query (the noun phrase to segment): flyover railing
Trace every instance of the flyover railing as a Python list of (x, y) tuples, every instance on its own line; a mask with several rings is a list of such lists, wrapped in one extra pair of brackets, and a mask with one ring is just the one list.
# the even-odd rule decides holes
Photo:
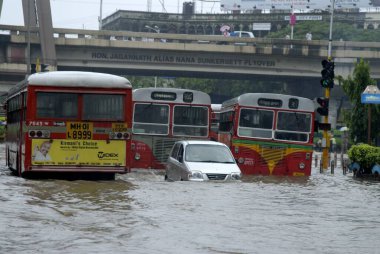
[[(73, 40), (87, 40), (115, 41), (114, 46), (119, 42), (130, 47), (145, 45), (149, 48), (154, 48), (170, 50), (188, 50), (213, 51), (232, 53), (245, 53), (295, 55), (321, 57), (327, 57), (328, 40), (295, 40), (275, 38), (247, 38), (227, 37), (216, 35), (173, 34), (161, 33), (133, 32), (126, 31), (96, 30), (77, 29), (53, 28), (54, 36), (58, 41)], [(360, 57), (367, 58), (380, 58), (380, 42), (332, 41), (333, 57), (356, 58)], [(0, 25), (0, 43), (19, 36), (25, 38), (28, 32), (26, 27), (20, 26)], [(30, 30), (31, 38), (38, 39), (38, 28), (32, 27)], [(206, 44), (197, 47), (191, 46), (195, 44)], [(107, 45), (112, 46), (112, 43)]]

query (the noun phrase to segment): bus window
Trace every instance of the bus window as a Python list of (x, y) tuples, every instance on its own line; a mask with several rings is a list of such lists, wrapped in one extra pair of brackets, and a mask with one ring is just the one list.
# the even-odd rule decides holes
[(174, 106), (174, 113), (173, 120), (174, 124), (173, 129), (173, 135), (186, 136), (208, 136), (208, 107), (180, 106)]
[(124, 120), (124, 99), (123, 95), (115, 95), (93, 94), (83, 94), (83, 120), (109, 120), (120, 121)]
[(306, 142), (308, 141), (308, 135), (311, 129), (311, 123), (312, 115), (308, 113), (284, 112), (278, 112), (277, 126), (275, 134), (275, 139), (295, 141)]
[(238, 134), (240, 136), (252, 137), (265, 138), (272, 138), (272, 132), (273, 120), (274, 112), (269, 110), (249, 109), (241, 109), (239, 121), (239, 125)]
[(134, 109), (133, 129), (133, 133), (138, 134), (148, 134), (167, 135), (169, 132), (169, 105), (158, 104), (136, 103)]
[(36, 118), (77, 118), (78, 114), (78, 94), (64, 93), (37, 92), (37, 113)]

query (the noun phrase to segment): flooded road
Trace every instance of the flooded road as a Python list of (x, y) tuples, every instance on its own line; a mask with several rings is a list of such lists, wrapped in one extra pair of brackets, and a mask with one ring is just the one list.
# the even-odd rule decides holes
[(333, 175), (327, 173), (321, 174), (315, 168), (309, 178), (258, 177), (245, 177), (241, 182), (219, 183), (165, 182), (162, 174), (152, 171), (118, 175), (115, 181), (28, 180), (12, 176), (5, 166), (4, 146), (0, 144), (0, 253), (277, 253), (380, 253), (380, 183), (354, 180), (351, 175), (343, 175), (338, 167)]

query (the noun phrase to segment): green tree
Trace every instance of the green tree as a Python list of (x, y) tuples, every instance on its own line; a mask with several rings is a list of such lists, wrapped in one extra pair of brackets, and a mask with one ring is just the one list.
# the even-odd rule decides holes
[[(333, 40), (337, 41), (341, 39), (345, 41), (355, 41), (376, 42), (380, 41), (380, 30), (366, 29), (356, 27), (350, 24), (339, 22), (334, 22), (333, 27)], [(300, 21), (295, 25), (294, 30), (294, 39), (298, 39), (305, 40), (305, 34), (310, 31), (312, 35), (313, 40), (329, 40), (329, 21)], [(285, 36), (290, 34), (290, 24), (288, 26), (276, 32), (270, 33), (267, 37), (274, 38), (285, 38)]]
[[(352, 110), (345, 112), (344, 122), (346, 123), (350, 130), (350, 137), (354, 142), (359, 143), (366, 143), (368, 135), (368, 116), (367, 112), (370, 105), (361, 103), (361, 95), (365, 89), (369, 85), (376, 85), (376, 81), (370, 77), (370, 64), (362, 59), (356, 64), (354, 69), (353, 76), (349, 75), (347, 79), (342, 79), (344, 78), (338, 76), (339, 82), (343, 84), (343, 89), (350, 101), (353, 107)], [(380, 106), (371, 105), (372, 112), (371, 123), (371, 129), (372, 137), (379, 136), (380, 126)]]

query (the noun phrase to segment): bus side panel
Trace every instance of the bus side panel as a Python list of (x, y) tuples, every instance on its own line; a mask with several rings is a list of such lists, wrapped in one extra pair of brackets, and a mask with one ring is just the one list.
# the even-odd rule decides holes
[(18, 146), (17, 147), (16, 143), (8, 143), (7, 146), (7, 155), (8, 153), (7, 165), (9, 168), (10, 169), (15, 171), (19, 170), (17, 169), (18, 161), (18, 153), (19, 155)]
[(127, 123), (128, 128), (129, 138), (126, 142), (126, 158), (125, 156), (126, 162), (126, 167), (128, 172), (130, 172), (132, 167), (132, 158), (133, 160), (132, 153), (132, 122), (133, 110), (132, 93), (132, 89), (129, 89), (126, 93), (126, 99), (125, 104), (126, 102), (125, 120)]
[(21, 160), (21, 152), (20, 139), (21, 135), (20, 132), (21, 128), (20, 126), (20, 122), (12, 123), (7, 125), (6, 132), (6, 141), (7, 139), (6, 146), (6, 150), (8, 155), (7, 162), (7, 166), (13, 171), (17, 172), (21, 169), (17, 166), (22, 164), (21, 163), (20, 158)]
[(164, 169), (171, 150), (173, 146), (176, 141), (183, 138), (175, 138), (159, 136), (139, 135), (133, 135), (132, 154), (132, 168), (158, 169)]
[(133, 139), (132, 142), (132, 163), (131, 167), (134, 168), (142, 168), (147, 169), (152, 167), (153, 161), (153, 153), (151, 149), (152, 145), (152, 142), (148, 143), (148, 137), (147, 137), (142, 141)]

